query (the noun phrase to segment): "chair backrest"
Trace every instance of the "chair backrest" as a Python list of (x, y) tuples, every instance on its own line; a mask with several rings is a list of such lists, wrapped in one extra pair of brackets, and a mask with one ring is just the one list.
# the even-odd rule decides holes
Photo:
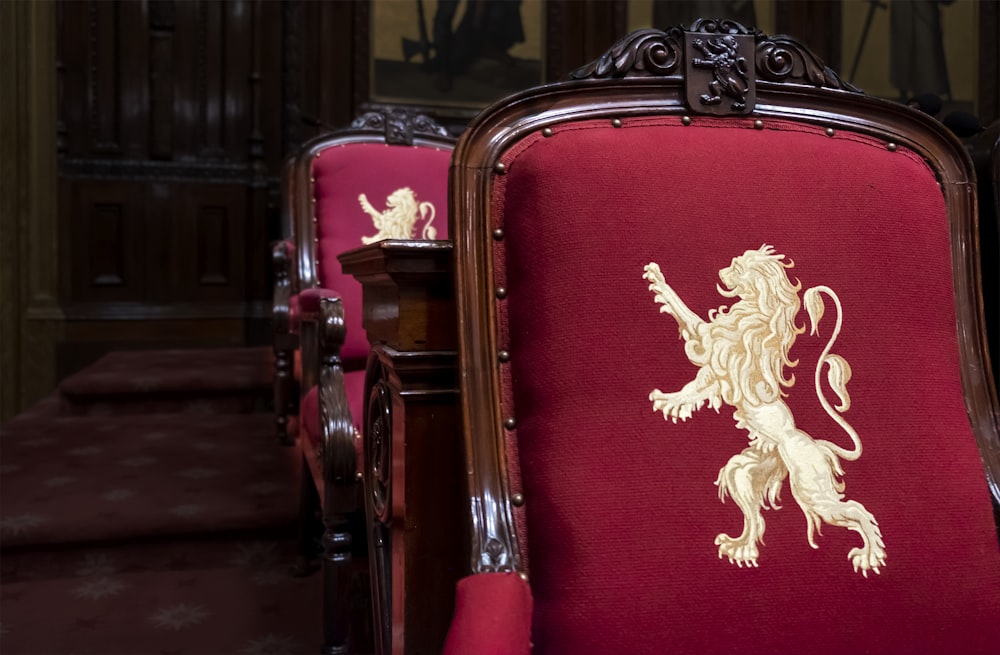
[(347, 334), (342, 354), (345, 360), (362, 359), (367, 356), (369, 346), (362, 328), (360, 286), (352, 277), (343, 275), (336, 257), (341, 253), (384, 238), (447, 239), (447, 173), (454, 141), (443, 128), (427, 117), (399, 109), (366, 113), (355, 120), (349, 128), (324, 135), (304, 145), (297, 162), (293, 184), (296, 191), (296, 236), (300, 289), (322, 287), (338, 292), (343, 299), (346, 310)]
[[(990, 510), (990, 488), (1000, 498), (1000, 414), (987, 372), (975, 248), (975, 187), (968, 155), (939, 123), (906, 107), (862, 95), (789, 36), (771, 38), (729, 21), (700, 21), (689, 29), (635, 31), (566, 82), (530, 90), (496, 104), (475, 120), (457, 146), (451, 179), (472, 549), (470, 586), (496, 573), (517, 572), (531, 583), (533, 653), (701, 653), (994, 652), (1000, 642), (1000, 553)], [(450, 647), (460, 653), (470, 622), (460, 596)], [(988, 485), (981, 457), (993, 468)]]

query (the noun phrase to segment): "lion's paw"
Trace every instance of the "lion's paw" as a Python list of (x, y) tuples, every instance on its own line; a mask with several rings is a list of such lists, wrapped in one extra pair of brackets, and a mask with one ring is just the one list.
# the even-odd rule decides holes
[(748, 568), (753, 567), (758, 567), (758, 562), (759, 552), (756, 543), (752, 540), (735, 539), (724, 533), (718, 535), (715, 540), (715, 544), (719, 546), (719, 558), (728, 558), (730, 562), (742, 568), (745, 563)]
[(867, 578), (869, 571), (874, 571), (875, 574), (880, 574), (880, 567), (885, 566), (886, 551), (879, 544), (871, 544), (863, 547), (851, 549), (848, 554), (848, 558), (851, 562), (855, 572), (861, 572), (863, 576)]
[(653, 404), (654, 411), (662, 412), (665, 420), (672, 420), (676, 425), (677, 419), (684, 421), (692, 417), (694, 411), (698, 410), (704, 401), (699, 399), (693, 399), (680, 392), (670, 393), (665, 393), (655, 388), (648, 397)]

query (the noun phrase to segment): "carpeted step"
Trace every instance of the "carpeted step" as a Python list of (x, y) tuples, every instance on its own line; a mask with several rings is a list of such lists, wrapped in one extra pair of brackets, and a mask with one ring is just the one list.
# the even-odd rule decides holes
[(65, 413), (76, 415), (94, 415), (156, 413), (224, 413), (259, 411), (266, 408), (272, 397), (273, 381), (273, 353), (270, 347), (189, 349), (118, 351), (109, 353), (90, 366), (63, 380), (59, 385)]
[(4, 456), (0, 468), (0, 543), (6, 553), (9, 548), (59, 543), (79, 543), (242, 530), (293, 528), (299, 500), (300, 453), (297, 447), (280, 447), (274, 441), (272, 417), (268, 414), (107, 416), (103, 417), (42, 416), (31, 414), (13, 420), (0, 429), (0, 447)]
[[(15, 572), (6, 560), (0, 594), (3, 606), (0, 652), (26, 655), (55, 653), (212, 655), (301, 654), (318, 652), (321, 641), (321, 587), (319, 575), (296, 579), (287, 572), (294, 559), (294, 549), (286, 542), (250, 540), (200, 545), (194, 541), (178, 545), (128, 549), (121, 545), (67, 552), (53, 561), (42, 549), (23, 559)], [(359, 571), (356, 585), (368, 584)]]

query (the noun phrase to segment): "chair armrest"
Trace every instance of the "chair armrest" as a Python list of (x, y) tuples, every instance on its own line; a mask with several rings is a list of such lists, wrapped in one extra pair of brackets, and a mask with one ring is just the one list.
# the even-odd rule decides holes
[(334, 290), (320, 287), (312, 287), (301, 291), (298, 295), (299, 308), (304, 316), (309, 316), (312, 320), (316, 320), (320, 311), (321, 301), (324, 299), (340, 299), (340, 293)]
[(302, 320), (302, 387), (304, 391), (318, 385), (318, 407), (321, 444), (318, 457), (323, 479), (323, 510), (326, 517), (356, 510), (357, 502), (357, 443), (354, 422), (349, 406), (344, 381), (344, 369), (341, 352), (346, 336), (343, 301), (332, 290), (313, 287), (299, 294)]
[(295, 278), (292, 263), (294, 259), (294, 245), (286, 240), (281, 240), (272, 244), (272, 263), (275, 279), (273, 298), (273, 330), (276, 336), (276, 343), (279, 335), (289, 335), (292, 331), (292, 298), (294, 294)]
[[(297, 296), (301, 353), (301, 390), (303, 394), (316, 385), (320, 372), (320, 306), (323, 299), (339, 299), (339, 294), (335, 291), (323, 288), (314, 287), (302, 290)], [(337, 348), (339, 357), (339, 349), (343, 345), (342, 341)]]
[(324, 505), (325, 511), (348, 512), (357, 509), (357, 447), (356, 430), (349, 406), (344, 381), (344, 370), (340, 353), (346, 334), (343, 303), (339, 298), (323, 297), (320, 301), (320, 322), (318, 328), (320, 365), (319, 376), (319, 405), (323, 468), (326, 501)]
[(456, 589), (455, 612), (444, 649), (444, 655), (531, 655), (531, 623), (533, 602), (529, 584), (516, 572), (475, 574), (459, 580)]

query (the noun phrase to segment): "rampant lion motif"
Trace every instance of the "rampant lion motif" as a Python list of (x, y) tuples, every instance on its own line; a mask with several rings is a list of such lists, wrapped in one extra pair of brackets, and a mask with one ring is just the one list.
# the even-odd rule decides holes
[[(721, 296), (739, 299), (736, 303), (710, 311), (706, 322), (689, 309), (665, 280), (657, 263), (648, 264), (643, 275), (661, 310), (675, 318), (689, 361), (700, 367), (694, 379), (678, 391), (667, 393), (655, 389), (648, 395), (654, 410), (662, 412), (665, 419), (685, 421), (706, 404), (718, 412), (723, 403), (733, 407), (736, 427), (749, 432), (749, 446), (728, 460), (716, 480), (721, 501), (729, 494), (744, 513), (743, 532), (737, 538), (721, 532), (715, 539), (720, 558), (727, 557), (731, 563), (756, 567), (765, 527), (761, 509), (778, 508), (782, 483), (787, 475), (792, 494), (807, 518), (808, 544), (817, 549), (814, 537), (824, 523), (854, 530), (861, 536), (864, 545), (847, 553), (855, 571), (879, 573), (887, 555), (877, 521), (861, 503), (845, 499), (840, 460), (855, 461), (863, 451), (858, 433), (842, 416), (852, 402), (846, 388), (852, 373), (847, 360), (830, 352), (842, 326), (842, 306), (836, 293), (825, 285), (807, 289), (802, 297), (815, 335), (824, 311), (823, 295), (830, 297), (837, 309), (836, 325), (815, 369), (815, 389), (821, 406), (854, 442), (850, 450), (825, 440), (815, 439), (797, 427), (783, 389), (794, 386), (794, 375), (786, 377), (784, 368), (798, 365), (788, 355), (796, 337), (806, 329), (795, 325), (801, 283), (791, 284), (784, 270), (794, 265), (767, 245), (736, 257), (718, 274), (724, 286), (716, 286)], [(828, 366), (827, 381), (841, 402), (834, 410), (820, 387), (822, 366)]]
[(705, 58), (692, 58), (692, 66), (699, 68), (712, 68), (714, 80), (709, 83), (711, 94), (700, 95), (701, 104), (710, 105), (721, 104), (723, 95), (733, 99), (732, 106), (733, 110), (743, 110), (746, 106), (746, 97), (750, 87), (748, 73), (748, 66), (745, 58), (738, 56), (738, 45), (736, 39), (729, 34), (706, 41), (696, 38), (691, 44), (703, 53)]
[(417, 202), (415, 193), (407, 187), (396, 190), (387, 197), (387, 210), (380, 212), (371, 205), (364, 193), (358, 196), (361, 207), (372, 219), (377, 230), (376, 235), (360, 238), (363, 244), (368, 244), (385, 239), (414, 239), (417, 220), (425, 221), (420, 238), (433, 240), (436, 236), (436, 230), (431, 224), (435, 216), (435, 208), (431, 202)]

